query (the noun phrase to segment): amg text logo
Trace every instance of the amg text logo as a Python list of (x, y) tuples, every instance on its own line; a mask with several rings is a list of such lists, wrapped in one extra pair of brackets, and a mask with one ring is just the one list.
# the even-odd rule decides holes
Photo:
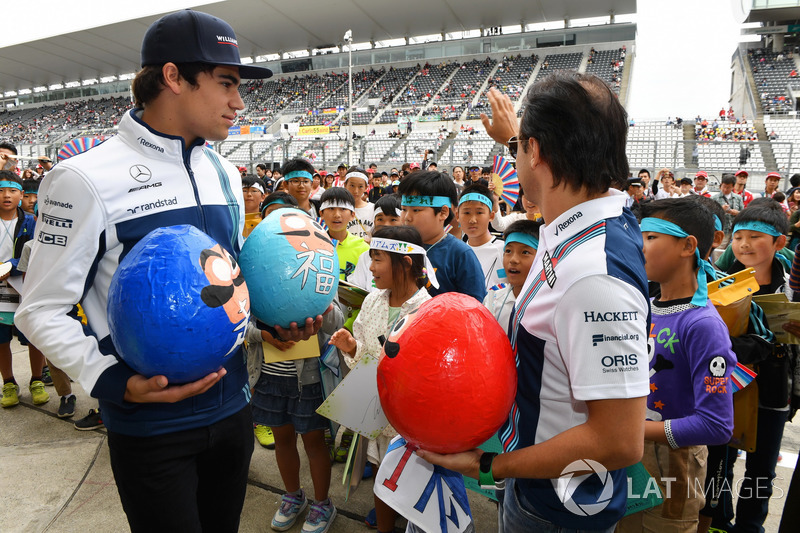
[(136, 187), (129, 189), (128, 193), (130, 193), (146, 189), (160, 187), (162, 186), (162, 182), (156, 182), (154, 183)]

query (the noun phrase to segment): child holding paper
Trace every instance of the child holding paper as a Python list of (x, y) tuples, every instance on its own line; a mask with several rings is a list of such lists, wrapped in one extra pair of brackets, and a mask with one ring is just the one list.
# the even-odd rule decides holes
[[(10, 262), (12, 266), (10, 273), (6, 272), (0, 279), (5, 280), (11, 275), (22, 274), (16, 268), (25, 242), (33, 238), (35, 221), (33, 216), (24, 212), (19, 205), (23, 197), (23, 187), (21, 179), (13, 172), (6, 170), (0, 170), (0, 217), (4, 230), (0, 239), (0, 262)], [(11, 345), (12, 335), (16, 328), (7, 321), (0, 325), (0, 373), (3, 379), (3, 392), (0, 404), (4, 409), (18, 405), (20, 388), (16, 381), (13, 373)], [(33, 403), (38, 406), (49, 401), (49, 395), (42, 380), (42, 372), (45, 361), (43, 354), (37, 350), (30, 353), (31, 378), (29, 388)], [(23, 336), (17, 331), (18, 338), (23, 341)]]
[[(300, 460), (297, 448), (297, 434), (301, 435), (310, 468), (315, 500), (303, 526), (303, 531), (327, 531), (337, 512), (328, 494), (331, 477), (331, 464), (328, 446), (325, 441), (324, 432), (329, 427), (328, 420), (315, 412), (324, 400), (320, 354), (324, 354), (329, 336), (343, 325), (343, 317), (339, 307), (335, 304), (331, 311), (324, 315), (324, 321), (317, 338), (318, 346), (304, 345), (306, 349), (317, 351), (315, 355), (301, 354), (295, 359), (262, 363), (260, 376), (255, 386), (251, 403), (254, 423), (271, 428), (275, 442), (275, 457), (286, 491), (271, 523), (271, 529), (278, 531), (290, 530), (308, 504), (305, 493), (300, 485)], [(265, 339), (259, 333), (254, 340)]]
[[(745, 473), (737, 487), (740, 495), (736, 503), (735, 524), (737, 531), (757, 531), (761, 529), (768, 514), (784, 426), (790, 413), (792, 373), (789, 361), (793, 358), (797, 347), (775, 342), (772, 347), (772, 354), (756, 366), (759, 400), (757, 415), (756, 448), (754, 452), (748, 452), (745, 467)], [(780, 205), (771, 198), (759, 198), (754, 200), (733, 219), (733, 237), (730, 247), (736, 259), (728, 269), (728, 273), (734, 273), (747, 267), (755, 269), (755, 277), (760, 287), (755, 296), (784, 292), (792, 300), (793, 291), (789, 285), (789, 266), (779, 259), (780, 252), (787, 242), (788, 221)], [(732, 509), (721, 509), (725, 516), (715, 515), (715, 523), (726, 523), (733, 519)], [(732, 484), (733, 464), (736, 459), (735, 450), (730, 450), (733, 459), (726, 474)]]
[[(371, 270), (376, 288), (365, 299), (360, 313), (354, 323), (352, 336), (347, 329), (342, 328), (331, 336), (331, 343), (342, 351), (346, 364), (352, 369), (364, 355), (379, 358), (382, 350), (381, 337), (387, 337), (397, 324), (401, 324), (403, 318), (431, 298), (425, 287), (429, 275), (432, 286), (438, 287), (438, 283), (426, 255), (419, 232), (412, 226), (386, 226), (374, 231), (370, 244)], [(393, 532), (396, 512), (375, 496), (376, 509), (367, 516), (368, 524), (377, 526), (379, 532)], [(385, 455), (389, 442), (396, 434), (389, 425), (378, 438), (369, 442), (367, 454), (370, 463), (379, 464)], [(403, 243), (405, 252), (401, 253), (389, 250), (397, 249), (396, 243)]]

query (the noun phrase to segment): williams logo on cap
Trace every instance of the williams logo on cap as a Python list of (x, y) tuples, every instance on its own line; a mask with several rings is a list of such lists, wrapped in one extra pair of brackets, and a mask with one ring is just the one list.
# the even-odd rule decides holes
[(163, 65), (167, 63), (202, 63), (211, 65), (230, 66), (239, 68), (239, 76), (244, 79), (259, 79), (271, 77), (273, 72), (268, 68), (251, 65), (243, 65), (239, 56), (238, 43), (233, 29), (227, 22), (206, 13), (187, 9), (166, 15), (155, 22), (148, 28), (142, 44), (141, 57), (142, 67)]

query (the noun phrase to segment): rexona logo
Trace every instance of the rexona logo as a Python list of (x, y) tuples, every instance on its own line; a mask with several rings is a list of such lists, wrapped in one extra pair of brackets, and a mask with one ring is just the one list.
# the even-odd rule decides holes
[(152, 143), (141, 137), (138, 137), (138, 140), (142, 146), (155, 150), (161, 153), (165, 152), (164, 148), (156, 144)]
[[(553, 481), (558, 498), (571, 513), (581, 516), (589, 516), (596, 515), (607, 507), (613, 495), (613, 480), (605, 468), (599, 463), (589, 458), (572, 462), (563, 470), (560, 477)], [(578, 490), (581, 484), (587, 481), (592, 475), (596, 475), (602, 484), (602, 489), (599, 496), (595, 499), (592, 495)], [(575, 497), (576, 491), (579, 495), (577, 502)]]
[(569, 227), (573, 223), (578, 219), (582, 217), (582, 212), (576, 212), (566, 220), (563, 222), (558, 224), (556, 228), (555, 235), (558, 236), (560, 231), (563, 231)]

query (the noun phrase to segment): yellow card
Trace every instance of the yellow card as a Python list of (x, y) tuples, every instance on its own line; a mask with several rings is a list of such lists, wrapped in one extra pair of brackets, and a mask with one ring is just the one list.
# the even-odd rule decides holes
[[(760, 287), (755, 278), (755, 270), (750, 267), (744, 270), (712, 282), (708, 284), (708, 296), (715, 305), (726, 306), (752, 295), (756, 293)], [(725, 285), (729, 280), (730, 284)]]
[(262, 342), (264, 357), (264, 362), (268, 363), (295, 360), (305, 358), (320, 357), (320, 353), (317, 335), (314, 335), (307, 340), (296, 342), (293, 347), (285, 351), (281, 351), (272, 345), (266, 342)]

